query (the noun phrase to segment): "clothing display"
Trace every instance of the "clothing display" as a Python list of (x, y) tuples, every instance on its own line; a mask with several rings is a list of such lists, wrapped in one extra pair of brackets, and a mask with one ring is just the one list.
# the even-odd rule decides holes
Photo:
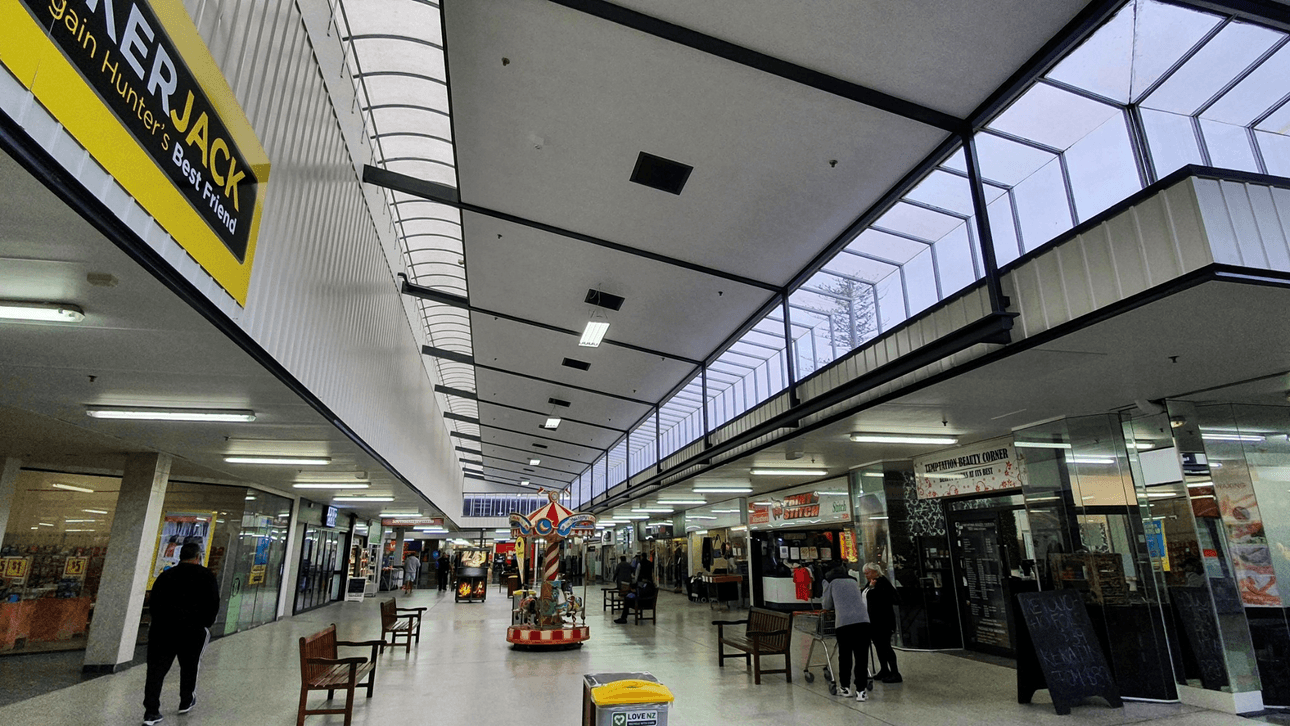
[(796, 598), (801, 601), (808, 601), (812, 599), (812, 588), (814, 579), (810, 568), (806, 567), (799, 567), (793, 570), (793, 581), (795, 586)]

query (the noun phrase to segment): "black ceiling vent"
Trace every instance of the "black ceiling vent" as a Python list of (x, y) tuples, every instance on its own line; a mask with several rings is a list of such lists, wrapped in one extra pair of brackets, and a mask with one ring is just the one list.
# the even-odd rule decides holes
[(562, 365), (568, 367), (584, 371), (589, 371), (590, 363), (565, 357), (562, 362)]
[(532, 446), (536, 448), (545, 449), (550, 448), (546, 445), (541, 444), (537, 443), (533, 443)]
[(625, 298), (598, 290), (589, 289), (583, 302), (615, 311), (620, 310)]
[(533, 472), (536, 470), (529, 468), (524, 468), (523, 470), (526, 472)]
[(674, 194), (679, 195), (693, 170), (693, 167), (646, 153), (640, 152), (630, 178), (631, 181), (649, 187)]
[(564, 407), (568, 407), (571, 405), (570, 402), (554, 398), (549, 398), (548, 401), (552, 405)]

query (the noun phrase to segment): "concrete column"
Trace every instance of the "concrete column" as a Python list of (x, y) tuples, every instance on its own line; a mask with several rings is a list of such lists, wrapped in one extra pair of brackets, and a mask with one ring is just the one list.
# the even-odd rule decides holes
[(92, 624), (89, 632), (83, 671), (88, 672), (111, 672), (133, 659), (149, 573), (157, 543), (164, 500), (172, 458), (169, 454), (130, 454), (126, 461), (115, 512)]
[(406, 531), (403, 527), (394, 529), (395, 541), (395, 545), (392, 564), (397, 569), (403, 567), (403, 551), (406, 538)]
[(299, 573), (301, 542), (306, 527), (300, 520), (301, 500), (298, 496), (292, 500), (290, 522), (284, 551), (283, 574), (279, 588), (277, 612), (277, 618), (282, 618), (293, 614), (295, 593)]
[(21, 464), (20, 460), (16, 458), (0, 458), (0, 542), (2, 542), (7, 529), (7, 525), (15, 496), (17, 479)]

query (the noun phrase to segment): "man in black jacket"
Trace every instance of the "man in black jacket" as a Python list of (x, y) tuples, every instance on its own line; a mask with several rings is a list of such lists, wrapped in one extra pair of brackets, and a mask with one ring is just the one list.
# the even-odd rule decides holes
[(890, 582), (882, 573), (881, 567), (875, 563), (864, 564), (863, 571), (868, 583), (863, 592), (865, 597), (871, 624), (872, 640), (880, 667), (879, 673), (874, 674), (874, 679), (887, 683), (899, 683), (904, 680), (897, 667), (895, 652), (891, 645), (891, 639), (896, 626), (894, 607), (898, 601), (898, 593)]
[(218, 581), (212, 572), (200, 564), (201, 548), (197, 543), (187, 542), (181, 547), (179, 564), (161, 573), (154, 582), (150, 600), (151, 623), (148, 636), (147, 669), (144, 702), (145, 711), (144, 724), (148, 726), (161, 722), (160, 695), (164, 678), (177, 657), (180, 665), (180, 714), (192, 711), (196, 703), (195, 691), (201, 655), (210, 637), (210, 626), (214, 623), (220, 604)]

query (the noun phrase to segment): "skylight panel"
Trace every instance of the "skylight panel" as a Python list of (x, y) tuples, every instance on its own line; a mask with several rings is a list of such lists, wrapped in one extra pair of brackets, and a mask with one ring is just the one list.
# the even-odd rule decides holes
[(837, 255), (824, 266), (824, 270), (830, 272), (871, 282), (875, 282), (897, 270), (896, 266), (856, 255), (843, 250), (843, 252)]
[(1290, 135), (1290, 103), (1284, 104), (1256, 126), (1258, 130), (1284, 135)]
[(1009, 187), (1014, 187), (1055, 158), (1053, 154), (987, 133), (978, 133), (975, 139), (982, 176)]
[(1131, 88), (1131, 97), (1136, 101), (1144, 93), (1187, 52), (1223, 21), (1220, 17), (1194, 9), (1152, 0), (1139, 0), (1135, 3), (1137, 10)]
[(1049, 78), (1077, 87), (1122, 103), (1128, 103), (1132, 76), (1133, 41), (1137, 16), (1135, 2), (1130, 2), (1065, 58), (1048, 74)]
[(989, 124), (990, 128), (1061, 150), (1068, 149), (1110, 118), (1120, 112), (1117, 107), (1092, 100), (1043, 83), (1035, 85)]
[(907, 194), (906, 198), (953, 212), (963, 216), (971, 216), (973, 212), (970, 185), (966, 178), (944, 171), (936, 170), (930, 174), (912, 190)]
[(1233, 22), (1225, 27), (1155, 91), (1142, 102), (1144, 107), (1188, 115), (1193, 114), (1269, 49), (1281, 37), (1280, 33), (1255, 25)]
[(1290, 45), (1284, 45), (1247, 77), (1225, 94), (1202, 114), (1202, 118), (1246, 127), (1270, 109), (1290, 92)]
[(871, 229), (867, 229), (845, 248), (855, 253), (866, 255), (895, 264), (903, 264), (926, 248), (926, 245)]

